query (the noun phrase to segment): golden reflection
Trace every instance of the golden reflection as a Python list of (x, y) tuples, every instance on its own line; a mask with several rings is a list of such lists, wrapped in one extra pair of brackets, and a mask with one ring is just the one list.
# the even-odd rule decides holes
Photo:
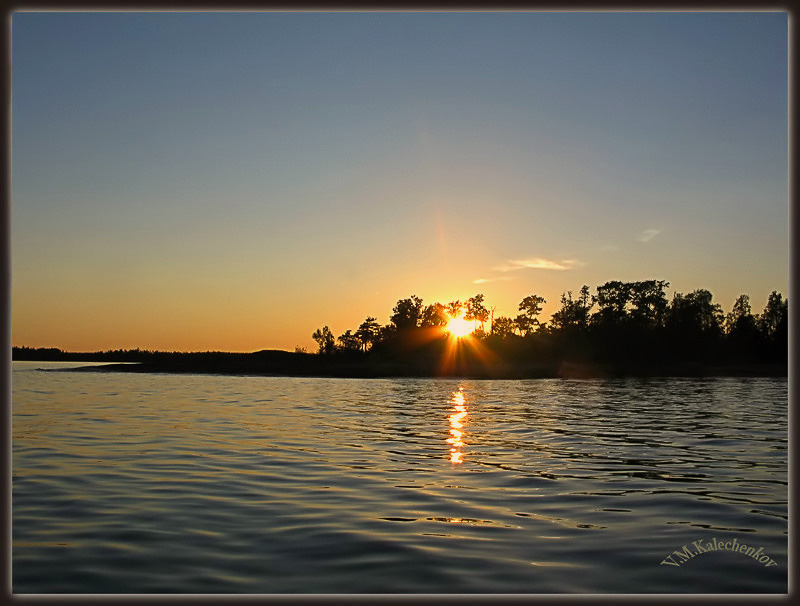
[(450, 462), (454, 464), (459, 464), (463, 462), (463, 455), (462, 448), (465, 444), (462, 438), (464, 434), (462, 430), (464, 426), (463, 422), (468, 414), (466, 408), (465, 400), (462, 387), (457, 392), (453, 392), (450, 402), (453, 406), (453, 413), (449, 416), (450, 428), (450, 436), (446, 441), (451, 445), (450, 452)]

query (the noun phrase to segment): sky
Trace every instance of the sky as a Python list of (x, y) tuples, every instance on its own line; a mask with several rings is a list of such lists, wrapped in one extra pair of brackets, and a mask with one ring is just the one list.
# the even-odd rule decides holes
[(667, 280), (669, 296), (705, 287), (727, 313), (739, 294), (750, 294), (754, 312), (760, 312), (773, 289), (788, 295), (788, 16), (782, 12), (711, 13), (395, 12), (66, 13), (18, 12), (12, 15), (12, 131), (11, 246), (12, 344), (80, 351), (131, 348), (186, 351), (316, 350), (310, 334), (325, 324), (338, 336), (373, 315), (385, 325), (397, 300), (416, 294), (427, 304), (483, 295), (496, 315), (516, 316), (518, 303), (530, 293), (545, 297), (543, 320), (558, 309), (562, 293), (615, 280)]

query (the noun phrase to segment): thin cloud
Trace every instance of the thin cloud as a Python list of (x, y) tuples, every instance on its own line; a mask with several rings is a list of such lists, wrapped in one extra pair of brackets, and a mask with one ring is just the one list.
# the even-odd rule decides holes
[(513, 278), (509, 277), (497, 277), (495, 278), (480, 278), (473, 281), (473, 284), (482, 284), (490, 282), (498, 281), (503, 280), (510, 280)]
[(648, 242), (661, 232), (661, 230), (651, 228), (645, 230), (638, 236), (637, 240), (645, 243)]
[(582, 264), (577, 260), (573, 259), (567, 260), (557, 261), (541, 258), (533, 258), (535, 259), (515, 260), (510, 260), (504, 265), (500, 266), (494, 269), (503, 272), (513, 271), (525, 269), (569, 270), (574, 266)]

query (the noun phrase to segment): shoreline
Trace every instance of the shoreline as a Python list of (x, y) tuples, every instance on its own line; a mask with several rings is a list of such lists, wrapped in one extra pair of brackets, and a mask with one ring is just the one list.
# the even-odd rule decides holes
[(473, 368), (463, 372), (454, 373), (438, 372), (401, 364), (338, 364), (318, 365), (314, 368), (275, 368), (268, 365), (257, 369), (249, 365), (225, 364), (186, 364), (142, 362), (130, 363), (108, 362), (100, 365), (86, 366), (64, 369), (47, 369), (48, 371), (145, 373), (152, 374), (201, 374), (231, 376), (258, 376), (324, 378), (356, 378), (371, 379), (394, 378), (432, 378), (486, 380), (560, 379), (678, 378), (708, 378), (727, 377), (756, 378), (761, 377), (788, 378), (788, 365), (764, 363), (756, 364), (706, 365), (690, 363), (658, 367), (562, 363), (558, 365), (544, 365), (521, 367)]

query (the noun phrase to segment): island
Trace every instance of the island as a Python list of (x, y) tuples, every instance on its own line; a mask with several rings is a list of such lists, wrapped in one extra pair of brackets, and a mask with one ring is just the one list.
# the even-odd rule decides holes
[(494, 379), (692, 376), (788, 376), (788, 302), (777, 290), (771, 293), (762, 314), (752, 314), (748, 295), (741, 295), (726, 316), (709, 291), (701, 289), (687, 294), (676, 293), (670, 302), (665, 295), (669, 283), (660, 279), (635, 282), (611, 281), (597, 287), (595, 295), (584, 285), (575, 298), (571, 292), (563, 293), (560, 307), (546, 323), (538, 320), (545, 299), (532, 293), (520, 302), (517, 317), (495, 316), (485, 305), (482, 293), (467, 300), (425, 305), (416, 295), (397, 301), (388, 324), (381, 326), (373, 316), (367, 317), (356, 330), (347, 330), (337, 338), (327, 325), (312, 333), (319, 350), (312, 354), (299, 347), (293, 352), (270, 349), (246, 353), (213, 351), (199, 352), (170, 352), (133, 349), (70, 353), (57, 348), (13, 347), (12, 360), (107, 362), (77, 369), (89, 372), (146, 372), (341, 377), (464, 377)]

